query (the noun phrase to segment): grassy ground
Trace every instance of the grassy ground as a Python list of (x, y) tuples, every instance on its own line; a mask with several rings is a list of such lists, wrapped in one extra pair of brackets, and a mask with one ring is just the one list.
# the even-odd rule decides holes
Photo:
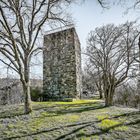
[(23, 110), (23, 105), (18, 106), (14, 106), (0, 107), (0, 140), (140, 140), (140, 112), (135, 109), (115, 107), (115, 106), (105, 108), (103, 102), (98, 100), (79, 100), (81, 101), (67, 102), (51, 102), (33, 103), (33, 111), (30, 115), (26, 115), (22, 114)]

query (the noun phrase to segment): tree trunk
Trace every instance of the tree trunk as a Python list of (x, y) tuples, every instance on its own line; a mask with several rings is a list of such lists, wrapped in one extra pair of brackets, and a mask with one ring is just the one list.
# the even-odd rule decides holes
[(114, 91), (116, 90), (113, 89), (111, 90), (106, 90), (105, 97), (105, 106), (112, 106), (113, 104), (113, 99)]
[(99, 82), (100, 83), (96, 82), (95, 83), (99, 93), (99, 99), (102, 99), (103, 97), (102, 89), (101, 84), (103, 83)]
[(102, 99), (103, 98), (102, 91), (99, 91), (99, 98)]
[(24, 98), (25, 96), (24, 103), (24, 108), (25, 114), (27, 114), (31, 113), (32, 109), (31, 102), (30, 89), (30, 85), (28, 83), (23, 86)]
[(113, 98), (110, 98), (109, 96), (105, 98), (105, 106), (112, 106), (113, 104)]
[[(32, 109), (31, 102), (30, 87), (30, 75), (29, 64), (29, 60), (28, 58), (27, 60), (28, 56), (27, 54), (25, 58), (26, 58), (26, 60), (24, 64), (24, 68), (25, 68), (24, 72), (24, 76), (25, 78), (23, 82), (23, 90), (25, 98), (24, 108), (25, 110), (25, 114), (27, 114), (31, 113)], [(28, 52), (27, 53), (28, 55)]]

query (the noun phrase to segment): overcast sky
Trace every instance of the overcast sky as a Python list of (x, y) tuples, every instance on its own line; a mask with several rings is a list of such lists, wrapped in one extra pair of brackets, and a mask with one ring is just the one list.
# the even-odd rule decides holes
[(138, 18), (139, 14), (139, 13), (133, 10), (130, 10), (128, 14), (125, 14), (127, 7), (131, 7), (133, 3), (134, 0), (127, 0), (127, 4), (121, 3), (123, 4), (117, 5), (110, 5), (111, 8), (107, 9), (103, 9), (97, 2), (97, 0), (85, 0), (85, 3), (81, 4), (73, 4), (70, 9), (70, 11), (75, 21), (77, 32), (80, 39), (81, 44), (82, 48), (86, 46), (86, 39), (89, 32), (97, 27), (111, 23), (113, 23), (117, 25), (123, 23), (125, 23), (128, 19), (128, 21), (132, 21)]

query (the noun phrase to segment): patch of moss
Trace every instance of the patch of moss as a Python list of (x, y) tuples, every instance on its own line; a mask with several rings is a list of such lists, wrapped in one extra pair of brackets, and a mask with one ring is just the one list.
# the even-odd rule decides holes
[(100, 102), (102, 100), (74, 100), (71, 102), (54, 102), (57, 104), (78, 104), (87, 103), (91, 103)]
[(69, 115), (71, 116), (67, 117), (68, 122), (75, 122), (79, 120), (80, 116), (78, 115)]
[(119, 125), (123, 123), (121, 122), (116, 120), (112, 120), (106, 119), (104, 121), (103, 119), (99, 125), (99, 127), (101, 127), (103, 129), (108, 129), (112, 127), (118, 126)]
[[(63, 102), (65, 101), (61, 102), (55, 102), (51, 101), (43, 102), (32, 102), (33, 108), (34, 109), (36, 110), (45, 108), (46, 107), (47, 108), (52, 106), (52, 107), (56, 106), (55, 107), (59, 108), (63, 107), (61, 108), (67, 108), (68, 107), (69, 108), (71, 106), (61, 106), (62, 105), (74, 105), (74, 108), (76, 104), (77, 106), (81, 104), (88, 104), (89, 102), (90, 106), (93, 105), (92, 103), (96, 104), (94, 103), (97, 103), (97, 105), (101, 102), (103, 101), (99, 100), (74, 100), (71, 102)], [(59, 106), (57, 105), (61, 105)]]
[(28, 130), (26, 129), (19, 129), (19, 132), (23, 134), (28, 134)]
[(15, 127), (13, 124), (9, 124), (7, 127), (7, 128), (12, 129)]
[(43, 112), (39, 115), (45, 117), (49, 115), (49, 113), (47, 112)]
[(96, 135), (94, 136), (92, 136), (91, 139), (94, 140), (100, 140), (100, 137)]
[(128, 131), (128, 127), (123, 125), (124, 126), (120, 126), (113, 129), (115, 130), (120, 131)]
[(31, 131), (36, 131), (40, 129), (45, 126), (45, 123), (43, 122), (45, 122), (44, 118), (37, 118), (39, 119), (32, 120), (28, 125), (28, 126)]
[(3, 127), (0, 123), (0, 129)]
[(82, 137), (81, 140), (91, 140), (91, 138), (89, 137)]
[(97, 118), (99, 121), (102, 120), (109, 118), (109, 115), (108, 114), (105, 114), (97, 116)]
[(66, 122), (71, 123), (79, 121), (80, 117), (79, 115), (59, 115), (61, 116), (57, 116), (51, 117), (51, 121), (54, 121), (58, 123), (65, 123)]
[(5, 131), (2, 133), (6, 136), (10, 136), (11, 135), (10, 131)]
[(85, 137), (80, 138), (80, 140), (100, 140), (100, 137), (96, 135), (95, 136)]
[(78, 134), (81, 135), (85, 135), (85, 131), (82, 129), (78, 131)]

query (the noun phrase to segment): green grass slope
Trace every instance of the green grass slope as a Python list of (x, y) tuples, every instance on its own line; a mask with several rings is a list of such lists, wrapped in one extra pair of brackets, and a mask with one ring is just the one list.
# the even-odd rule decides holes
[(97, 100), (78, 100), (80, 101), (66, 102), (49, 102), (33, 103), (33, 111), (30, 115), (26, 115), (22, 114), (23, 110), (23, 105), (19, 105), (7, 106), (0, 107), (0, 140), (140, 140), (140, 112), (135, 109), (115, 107), (116, 106), (108, 107), (104, 107), (103, 101)]

